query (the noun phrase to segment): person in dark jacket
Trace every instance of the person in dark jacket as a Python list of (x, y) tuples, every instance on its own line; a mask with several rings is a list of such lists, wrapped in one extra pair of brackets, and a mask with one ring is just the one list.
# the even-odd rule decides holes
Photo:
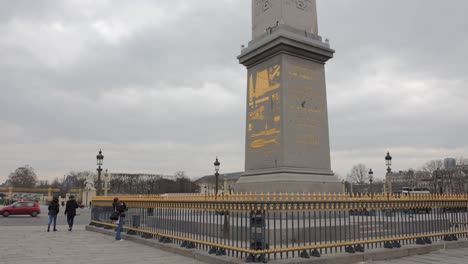
[(64, 214), (67, 215), (67, 220), (69, 227), (68, 231), (72, 231), (73, 224), (74, 220), (74, 218), (76, 215), (76, 210), (79, 206), (75, 199), (73, 195), (72, 194), (69, 198), (68, 202), (67, 200), (65, 211)]
[(113, 208), (114, 212), (118, 212), (119, 217), (119, 221), (118, 226), (116, 232), (115, 240), (120, 241), (122, 241), (121, 234), (123, 228), (125, 216), (125, 212), (127, 208), (124, 202), (119, 200), (117, 197), (115, 199), (114, 197)]
[(59, 201), (58, 197), (54, 197), (52, 201), (50, 203), (48, 207), (48, 215), (49, 217), (47, 233), (48, 232), (50, 231), (50, 226), (53, 220), (53, 231), (57, 231), (56, 226), (57, 216), (59, 212), (60, 204), (59, 206)]

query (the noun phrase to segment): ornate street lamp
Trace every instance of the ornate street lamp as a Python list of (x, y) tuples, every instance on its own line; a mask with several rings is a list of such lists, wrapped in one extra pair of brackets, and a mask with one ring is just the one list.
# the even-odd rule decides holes
[(368, 173), (370, 185), (369, 191), (372, 195), (372, 190), (373, 176), (373, 172), (371, 168)]
[(101, 166), (103, 165), (103, 161), (104, 157), (102, 154), (102, 150), (99, 150), (99, 152), (97, 156), (96, 155), (97, 163), (97, 167), (98, 165), (97, 172), (98, 170), (97, 190), (97, 195), (101, 195), (102, 193), (101, 176), (102, 169)]
[(110, 179), (111, 178), (109, 172), (108, 174), (108, 169), (106, 169), (104, 175), (103, 174), (104, 178), (104, 196), (107, 196), (108, 195)]
[(387, 154), (385, 157), (386, 164), (387, 168), (387, 172), (385, 176), (384, 192), (391, 192), (391, 182), (388, 176), (391, 172), (392, 157), (390, 155), (388, 151)]
[(214, 163), (215, 169), (215, 197), (217, 197), (218, 191), (218, 183), (220, 162), (219, 163), (217, 156), (216, 159)]
[(385, 157), (385, 159), (387, 167), (387, 172), (390, 173), (391, 171), (392, 158), (389, 153), (388, 151), (387, 154)]
[[(442, 177), (441, 173), (442, 174), (440, 169), (439, 166), (436, 170), (435, 172), (434, 170), (436, 181), (436, 190), (435, 190), (436, 192), (439, 191), (440, 194), (443, 194), (443, 184)], [(437, 190), (437, 186), (438, 188), (439, 190)]]

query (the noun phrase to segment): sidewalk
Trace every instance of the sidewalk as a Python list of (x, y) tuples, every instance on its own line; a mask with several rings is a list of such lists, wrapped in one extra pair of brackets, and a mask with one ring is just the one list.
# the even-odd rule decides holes
[[(39, 264), (76, 264), (80, 263), (87, 264), (101, 263), (106, 264), (122, 264), (160, 263), (202, 264), (202, 262), (153, 247), (127, 240), (123, 241), (117, 241), (111, 236), (85, 230), (85, 226), (76, 226), (72, 232), (67, 231), (67, 226), (57, 226), (58, 232), (46, 232), (46, 226), (0, 226), (0, 264), (28, 264), (32, 263)], [(361, 263), (392, 264), (406, 264), (410, 263), (427, 264), (462, 264), (467, 263), (468, 253), (467, 248), (455, 248), (436, 251), (423, 255), (416, 255), (392, 260), (360, 262)], [(306, 259), (299, 258), (286, 260), (270, 261), (270, 263), (333, 263), (347, 263), (360, 254), (347, 255), (344, 259), (327, 257)], [(396, 257), (396, 250), (384, 250), (380, 251), (392, 254)], [(232, 261), (243, 262), (239, 259), (232, 259)], [(418, 247), (413, 245), (404, 248)]]
[(0, 264), (74, 264), (82, 263), (91, 264), (97, 263), (112, 264), (167, 263), (195, 264), (202, 263), (189, 258), (170, 253), (151, 247), (129, 241), (115, 241), (113, 237), (91, 232), (85, 231), (84, 226), (75, 226), (72, 232), (67, 231), (68, 226), (57, 226), (58, 232), (46, 232), (45, 226), (0, 226)]
[(408, 264), (412, 263), (419, 264), (463, 264), (468, 263), (468, 253), (466, 248), (460, 248), (458, 249), (442, 250), (430, 253), (430, 254), (419, 255), (397, 259), (384, 261), (380, 261), (372, 262), (374, 264)]

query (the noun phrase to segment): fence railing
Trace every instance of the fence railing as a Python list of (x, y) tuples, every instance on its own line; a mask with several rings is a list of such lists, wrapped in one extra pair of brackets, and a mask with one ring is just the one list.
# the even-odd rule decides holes
[[(138, 234), (145, 238), (156, 239), (164, 243), (177, 243), (184, 247), (206, 250), (213, 254), (244, 258), (248, 261), (267, 261), (271, 259), (298, 257), (319, 257), (324, 254), (363, 252), (368, 249), (383, 247), (388, 249), (401, 247), (410, 244), (428, 244), (440, 240), (451, 241), (468, 235), (468, 195), (415, 194), (411, 195), (383, 194), (359, 194), (353, 195), (343, 194), (279, 193), (254, 194), (249, 193), (222, 196), (198, 195), (174, 197), (150, 196), (126, 196), (120, 197), (128, 207), (126, 214), (124, 229), (130, 234)], [(116, 227), (109, 219), (112, 209), (112, 197), (96, 197), (93, 201), (91, 224), (109, 228)]]

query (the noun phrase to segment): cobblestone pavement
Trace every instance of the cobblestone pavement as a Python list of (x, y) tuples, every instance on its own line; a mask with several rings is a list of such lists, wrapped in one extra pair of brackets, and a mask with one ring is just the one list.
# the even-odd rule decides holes
[(464, 248), (457, 248), (459, 249), (442, 250), (430, 253), (431, 254), (418, 255), (396, 259), (389, 260), (383, 261), (368, 262), (374, 264), (434, 264), (464, 264), (468, 263), (468, 249)]
[(46, 232), (45, 228), (37, 226), (8, 226), (0, 225), (0, 264), (29, 264), (33, 263), (38, 264), (77, 264), (81, 263), (92, 264), (96, 263), (111, 264), (168, 263), (175, 263), (188, 264), (203, 263), (189, 258), (170, 253), (151, 247), (129, 241), (115, 241), (113, 237), (92, 232), (86, 231), (83, 225), (76, 226), (72, 232), (67, 231), (67, 226), (57, 226), (58, 232)]

